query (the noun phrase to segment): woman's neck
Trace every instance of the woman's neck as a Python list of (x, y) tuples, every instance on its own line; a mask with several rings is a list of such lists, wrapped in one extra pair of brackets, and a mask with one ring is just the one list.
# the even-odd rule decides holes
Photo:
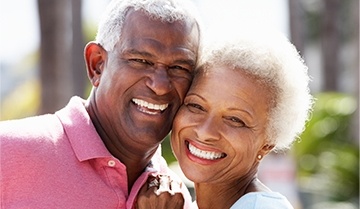
[(235, 181), (231, 181), (224, 183), (195, 183), (196, 201), (199, 209), (225, 208), (229, 208), (240, 198), (244, 195), (250, 192), (271, 191), (256, 178), (256, 174), (255, 176), (241, 178)]

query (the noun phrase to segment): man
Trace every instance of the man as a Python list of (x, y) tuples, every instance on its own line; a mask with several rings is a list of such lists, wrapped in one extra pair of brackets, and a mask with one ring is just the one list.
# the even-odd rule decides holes
[[(147, 182), (148, 176), (154, 174), (170, 174), (165, 162), (160, 153), (159, 145), (171, 129), (171, 123), (190, 85), (197, 60), (197, 53), (199, 49), (200, 33), (199, 25), (193, 11), (184, 4), (184, 0), (177, 1), (163, 0), (148, 1), (136, 0), (113, 1), (99, 26), (96, 42), (90, 42), (85, 48), (85, 57), (87, 72), (93, 88), (88, 100), (84, 101), (78, 97), (73, 97), (65, 108), (52, 114), (5, 122), (1, 122), (0, 128), (1, 164), (1, 208), (133, 208), (136, 203), (136, 196), (142, 185)], [(190, 204), (189, 194), (183, 189), (186, 206)], [(181, 202), (182, 194), (175, 194), (176, 202)], [(170, 195), (165, 192), (159, 195)]]

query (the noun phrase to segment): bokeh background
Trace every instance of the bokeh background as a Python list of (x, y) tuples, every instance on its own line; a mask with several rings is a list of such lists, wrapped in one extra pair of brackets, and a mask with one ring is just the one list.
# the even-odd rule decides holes
[[(209, 34), (216, 35), (217, 31), (224, 29), (240, 32), (250, 28), (270, 28), (282, 32), (295, 44), (309, 67), (309, 72), (312, 78), (311, 90), (316, 100), (312, 117), (301, 137), (288, 152), (273, 153), (265, 158), (259, 169), (259, 178), (272, 189), (286, 195), (296, 209), (352, 209), (359, 208), (359, 0), (222, 0), (194, 0), (202, 15)], [(109, 0), (0, 0), (0, 97), (1, 101), (0, 120), (7, 120), (53, 112), (65, 106), (72, 95), (78, 95), (86, 99), (91, 87), (87, 79), (83, 57), (83, 49), (86, 43), (94, 39), (99, 19)], [(163, 142), (163, 153), (171, 167), (182, 175), (171, 152), (168, 136)], [(192, 184), (187, 181), (190, 190)]]

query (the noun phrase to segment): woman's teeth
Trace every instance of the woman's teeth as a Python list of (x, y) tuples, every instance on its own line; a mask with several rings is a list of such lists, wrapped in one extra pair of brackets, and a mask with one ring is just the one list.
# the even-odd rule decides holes
[(189, 143), (188, 146), (190, 153), (200, 158), (206, 159), (209, 160), (214, 160), (219, 159), (224, 157), (226, 155), (223, 153), (219, 153), (208, 151), (201, 150), (197, 148)]

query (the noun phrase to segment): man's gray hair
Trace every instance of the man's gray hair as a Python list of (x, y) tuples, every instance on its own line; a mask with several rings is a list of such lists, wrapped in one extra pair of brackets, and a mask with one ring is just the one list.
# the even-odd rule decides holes
[(126, 15), (129, 9), (140, 10), (154, 19), (158, 19), (165, 22), (184, 21), (192, 20), (197, 23), (200, 31), (200, 16), (194, 4), (189, 0), (112, 0), (107, 7), (103, 16), (100, 21), (96, 38), (96, 42), (100, 44), (105, 50), (109, 51), (113, 50), (114, 46), (119, 40), (122, 33), (122, 29)]

